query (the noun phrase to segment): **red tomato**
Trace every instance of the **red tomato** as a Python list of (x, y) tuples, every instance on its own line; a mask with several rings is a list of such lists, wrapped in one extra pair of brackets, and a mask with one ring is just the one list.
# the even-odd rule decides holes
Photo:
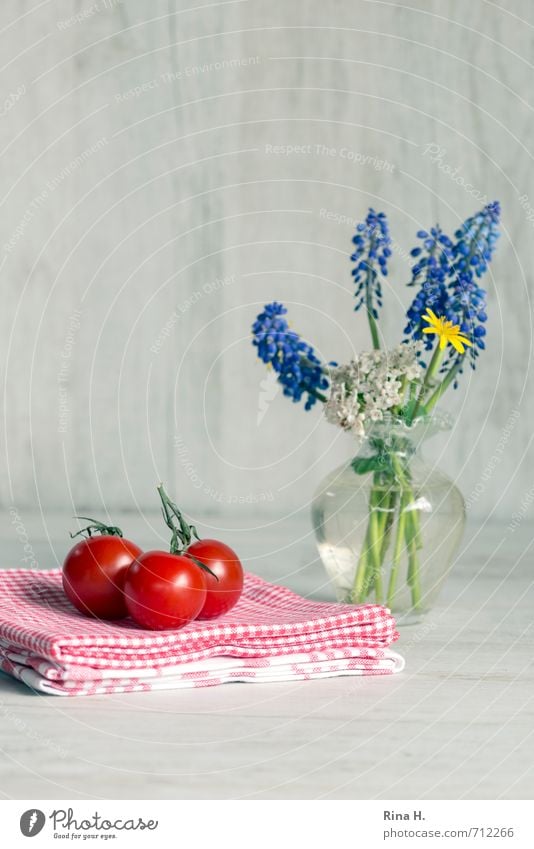
[(142, 627), (156, 630), (179, 629), (197, 617), (204, 604), (206, 597), (205, 572), (188, 557), (161, 551), (150, 551), (143, 554), (134, 561), (127, 573), (124, 586), (124, 595), (128, 612), (135, 622)]
[(63, 564), (63, 587), (68, 598), (79, 611), (89, 616), (102, 619), (116, 619), (126, 617), (127, 611), (123, 596), (124, 580), (129, 567), (142, 550), (132, 542), (119, 536), (103, 535), (82, 540), (71, 549)]
[(217, 617), (231, 610), (239, 600), (243, 587), (243, 569), (237, 554), (228, 546), (221, 542), (211, 539), (203, 539), (194, 543), (187, 548), (187, 553), (206, 565), (217, 576), (218, 581), (206, 571), (204, 575), (207, 591), (206, 600), (197, 618), (202, 619), (209, 619)]

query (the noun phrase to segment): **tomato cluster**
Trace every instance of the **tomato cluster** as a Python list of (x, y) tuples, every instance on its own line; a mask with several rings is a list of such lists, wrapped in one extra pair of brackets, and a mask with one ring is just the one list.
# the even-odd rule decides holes
[(186, 523), (180, 511), (160, 486), (158, 490), (162, 501), (165, 521), (172, 532), (170, 552), (155, 550), (144, 552), (134, 543), (124, 538), (120, 529), (89, 519), (91, 524), (81, 532), (88, 535), (70, 550), (63, 565), (63, 585), (67, 597), (80, 612), (96, 618), (113, 620), (129, 616), (141, 627), (155, 630), (178, 629), (195, 619), (212, 619), (230, 611), (240, 598), (243, 586), (243, 568), (237, 555), (229, 546), (215, 539), (199, 539), (195, 527)]

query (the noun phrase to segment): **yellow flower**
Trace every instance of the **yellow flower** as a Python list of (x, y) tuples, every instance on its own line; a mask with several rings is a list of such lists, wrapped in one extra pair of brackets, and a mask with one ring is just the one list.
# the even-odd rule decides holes
[(439, 336), (439, 349), (444, 349), (448, 343), (452, 344), (455, 349), (461, 354), (465, 353), (465, 346), (472, 346), (472, 342), (460, 331), (459, 325), (453, 325), (452, 321), (444, 319), (445, 317), (437, 317), (431, 309), (427, 308), (427, 315), (422, 316), (425, 321), (429, 322), (430, 326), (422, 330), (423, 334), (434, 334)]

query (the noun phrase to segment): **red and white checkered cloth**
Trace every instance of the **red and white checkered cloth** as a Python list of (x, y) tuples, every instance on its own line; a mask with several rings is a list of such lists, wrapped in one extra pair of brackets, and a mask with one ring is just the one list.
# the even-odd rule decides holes
[(180, 630), (157, 632), (140, 629), (130, 619), (109, 623), (85, 617), (76, 611), (63, 593), (61, 571), (0, 570), (0, 669), (44, 694), (79, 695), (207, 686), (232, 681), (281, 681), (329, 677), (341, 675), (386, 674), (401, 671), (405, 661), (387, 647), (398, 638), (394, 619), (386, 608), (374, 604), (356, 606), (310, 601), (283, 587), (273, 585), (254, 575), (246, 574), (243, 594), (236, 608), (217, 620), (193, 622)]

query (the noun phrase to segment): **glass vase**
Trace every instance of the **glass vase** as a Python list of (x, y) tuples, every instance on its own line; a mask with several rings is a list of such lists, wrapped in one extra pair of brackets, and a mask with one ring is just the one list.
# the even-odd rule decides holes
[(327, 476), (316, 491), (312, 504), (312, 518), (319, 554), (340, 601), (357, 604), (373, 602), (383, 604), (390, 608), (401, 625), (418, 622), (435, 602), (461, 541), (465, 523), (465, 506), (461, 493), (451, 479), (424, 459), (421, 449), (424, 440), (439, 431), (450, 428), (450, 418), (436, 414), (415, 421), (410, 427), (400, 420), (391, 418), (371, 424), (356, 456)]

